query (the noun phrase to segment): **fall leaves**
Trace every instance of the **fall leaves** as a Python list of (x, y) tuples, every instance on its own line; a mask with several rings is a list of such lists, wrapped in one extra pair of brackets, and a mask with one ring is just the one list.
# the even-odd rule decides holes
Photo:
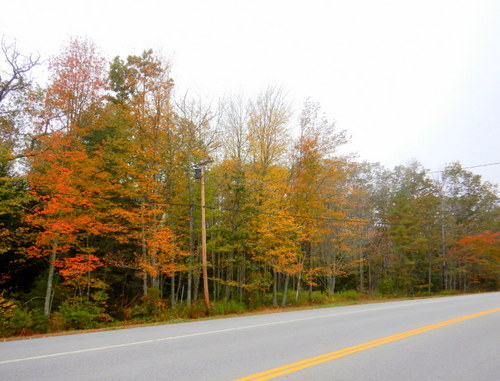
[[(71, 291), (88, 301), (96, 291), (118, 311), (154, 289), (163, 297), (169, 295), (171, 304), (196, 301), (201, 289), (199, 184), (193, 177), (192, 164), (210, 159), (215, 161), (206, 169), (207, 229), (210, 287), (214, 299), (238, 299), (249, 303), (271, 292), (274, 304), (286, 304), (288, 290), (292, 287), (297, 300), (301, 293), (316, 289), (332, 294), (340, 287), (374, 291), (410, 293), (444, 289), (477, 287), (486, 289), (498, 287), (498, 199), (493, 188), (455, 164), (448, 167), (441, 179), (430, 179), (417, 163), (388, 170), (375, 164), (359, 163), (338, 151), (347, 142), (346, 131), (340, 131), (322, 113), (319, 104), (307, 100), (296, 122), (282, 90), (270, 87), (252, 100), (235, 98), (214, 108), (187, 97), (175, 98), (169, 63), (149, 50), (140, 55), (114, 59), (108, 67), (91, 41), (75, 39), (50, 63), (51, 77), (47, 88), (31, 93), (32, 104), (26, 105), (26, 144), (17, 157), (24, 157), (23, 186), (15, 186), (11, 167), (2, 164), (0, 190), (6, 195), (0, 210), (0, 237), (7, 237), (0, 251), (4, 256), (21, 256), (25, 262), (47, 259), (48, 271), (40, 272), (46, 281), (45, 312), (48, 316), (54, 303), (60, 305)], [(16, 235), (25, 237), (22, 245), (13, 249)], [(2, 153), (2, 163), (8, 163), (13, 153)], [(17, 223), (6, 225), (6, 218)]]

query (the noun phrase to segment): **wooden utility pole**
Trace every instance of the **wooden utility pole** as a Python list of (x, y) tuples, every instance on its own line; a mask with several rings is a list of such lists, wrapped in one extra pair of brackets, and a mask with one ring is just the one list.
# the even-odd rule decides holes
[(195, 174), (195, 178), (200, 178), (200, 190), (201, 212), (201, 229), (202, 251), (202, 270), (203, 282), (204, 298), (206, 310), (206, 315), (209, 316), (209, 298), (208, 277), (207, 260), (206, 237), (205, 207), (205, 198), (204, 175), (204, 166), (213, 160), (208, 160), (197, 164)]
[(204, 297), (207, 317), (209, 314), (209, 300), (208, 279), (207, 260), (206, 237), (205, 207), (205, 200), (204, 177), (204, 169), (202, 165), (201, 168), (200, 188), (201, 194), (201, 227), (202, 249), (202, 271), (203, 279)]

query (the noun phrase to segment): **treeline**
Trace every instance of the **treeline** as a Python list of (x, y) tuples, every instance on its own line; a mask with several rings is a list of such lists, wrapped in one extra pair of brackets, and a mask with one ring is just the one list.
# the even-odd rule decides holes
[(393, 294), (419, 294), (450, 290), (497, 290), (499, 286), (499, 209), (496, 188), (454, 162), (438, 175), (430, 176), (417, 162), (389, 170), (377, 164), (356, 162), (352, 157), (339, 154), (339, 148), (347, 142), (346, 133), (327, 120), (317, 103), (306, 101), (297, 121), (281, 90), (270, 87), (253, 99), (231, 98), (213, 107), (193, 98), (175, 96), (169, 63), (149, 50), (138, 56), (118, 57), (108, 64), (90, 40), (74, 39), (49, 63), (50, 80), (42, 87), (30, 81), (29, 74), (39, 61), (19, 53), (14, 45), (3, 44), (3, 62), (0, 86), (0, 220), (1, 306), (6, 317), (15, 310), (41, 310), (45, 316), (85, 306), (108, 318), (122, 319), (180, 305), (195, 305), (204, 297), (201, 256), (200, 180), (194, 178), (194, 167), (203, 162), (205, 184), (209, 297), (213, 301), (231, 301), (249, 306), (266, 304), (284, 305), (319, 291), (332, 296), (338, 289)]

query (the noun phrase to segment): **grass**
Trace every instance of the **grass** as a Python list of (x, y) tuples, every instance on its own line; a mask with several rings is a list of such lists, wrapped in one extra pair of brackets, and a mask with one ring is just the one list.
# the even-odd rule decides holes
[(351, 290), (336, 293), (333, 297), (315, 295), (313, 293), (312, 297), (306, 305), (302, 299), (299, 304), (275, 307), (263, 306), (250, 309), (238, 302), (221, 302), (213, 303), (211, 307), (211, 312), (209, 316), (205, 315), (204, 306), (197, 305), (193, 306), (180, 305), (170, 309), (170, 313), (158, 317), (153, 320), (142, 319), (108, 322), (99, 327), (91, 329), (71, 330), (58, 330), (53, 332), (0, 338), (0, 341), (5, 341), (82, 333), (103, 331), (172, 324), (211, 319), (218, 319), (239, 316), (248, 316), (275, 313), (323, 308), (328, 308), (362, 304), (380, 303), (392, 301), (417, 299), (457, 295), (457, 293), (441, 293), (429, 296), (389, 296), (371, 295), (359, 293), (356, 291)]

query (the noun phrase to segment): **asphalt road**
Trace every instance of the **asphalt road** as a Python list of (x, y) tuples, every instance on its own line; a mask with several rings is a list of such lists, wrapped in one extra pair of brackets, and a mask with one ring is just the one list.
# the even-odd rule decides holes
[(267, 379), (288, 380), (433, 380), (500, 380), (500, 293), (484, 294), (384, 303), (230, 318), (168, 325), (4, 342), (0, 342), (0, 380), (107, 380), (171, 380), (175, 381), (224, 380), (263, 380)]

